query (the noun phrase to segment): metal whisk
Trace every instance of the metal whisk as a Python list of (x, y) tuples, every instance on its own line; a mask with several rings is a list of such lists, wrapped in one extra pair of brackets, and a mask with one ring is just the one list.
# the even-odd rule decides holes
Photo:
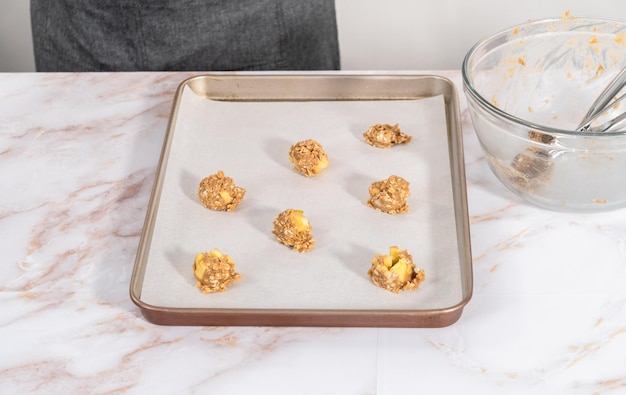
[[(615, 106), (620, 102), (626, 98), (626, 92), (618, 96), (626, 84), (626, 65), (607, 86), (594, 102), (580, 124), (577, 128), (578, 131), (589, 132), (604, 132), (615, 131), (626, 119), (626, 111), (603, 122), (597, 122), (604, 116), (610, 108)], [(598, 125), (592, 125), (595, 123), (601, 123)]]

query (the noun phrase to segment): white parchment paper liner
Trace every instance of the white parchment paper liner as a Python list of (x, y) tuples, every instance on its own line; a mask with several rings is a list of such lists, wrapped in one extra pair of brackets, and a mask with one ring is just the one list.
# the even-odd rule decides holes
[[(439, 309), (455, 305), (463, 299), (443, 97), (414, 100), (378, 101), (242, 102), (220, 102), (196, 96), (189, 88), (185, 88), (173, 131), (173, 139), (146, 266), (141, 294), (142, 301), (155, 306), (180, 308), (359, 310), (394, 310)], [(412, 254), (416, 264), (426, 271), (426, 281), (416, 290), (395, 294), (374, 286), (366, 274), (376, 253), (387, 253), (390, 245), (396, 245)], [(231, 255), (242, 278), (224, 293), (202, 294), (195, 284), (192, 269), (194, 254), (214, 248)], [(247, 191), (244, 202), (232, 213), (209, 211), (201, 205), (196, 194), (200, 179), (221, 170)], [(369, 184), (393, 175), (399, 175), (411, 183), (410, 212), (394, 215), (380, 213), (366, 206)], [(289, 208), (302, 209), (312, 225), (316, 246), (311, 252), (297, 253), (276, 241), (272, 223), (278, 213)], [(330, 166), (316, 177), (307, 178), (294, 171), (288, 159), (289, 148), (293, 143), (309, 138), (320, 141), (329, 156)], [(365, 143), (362, 133), (375, 123), (398, 123), (402, 131), (413, 136), (411, 143), (380, 150)]]

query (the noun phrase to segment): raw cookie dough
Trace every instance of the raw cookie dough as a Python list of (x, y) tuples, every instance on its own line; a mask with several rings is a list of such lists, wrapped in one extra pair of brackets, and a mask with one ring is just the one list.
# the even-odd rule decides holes
[(278, 241), (287, 246), (292, 247), (295, 251), (304, 252), (312, 249), (315, 243), (311, 232), (312, 228), (308, 220), (303, 214), (302, 210), (289, 209), (280, 213), (274, 221), (274, 229), (272, 233), (277, 237)]
[(409, 208), (408, 204), (406, 202), (406, 198), (410, 195), (409, 182), (401, 177), (393, 175), (387, 179), (372, 183), (369, 189), (370, 198), (367, 202), (367, 205), (379, 211), (392, 214), (407, 212)]
[(411, 141), (412, 137), (404, 133), (399, 129), (398, 124), (393, 125), (385, 124), (377, 124), (370, 127), (363, 135), (367, 143), (375, 147), (382, 148), (389, 148), (396, 144), (407, 143)]
[(532, 130), (531, 129), (528, 133), (528, 137), (532, 140), (536, 142), (547, 144), (553, 144), (555, 141), (555, 137), (538, 131)]
[[(523, 152), (515, 156), (511, 163), (511, 168), (508, 172), (515, 183), (530, 191), (545, 184), (550, 180), (551, 174), (551, 170), (554, 164), (554, 159), (549, 150), (544, 148), (535, 146), (530, 146)], [(555, 143), (555, 137), (538, 131), (530, 130), (528, 134), (529, 139), (541, 144), (547, 145), (551, 145)]]
[(315, 175), (324, 169), (329, 165), (328, 157), (320, 143), (312, 139), (308, 139), (297, 143), (290, 148), (289, 159), (294, 165), (294, 169), (304, 175), (310, 177)]
[(553, 164), (552, 158), (548, 151), (535, 147), (528, 147), (524, 153), (520, 153), (513, 159), (511, 166), (515, 171), (516, 176), (522, 181), (528, 182), (532, 180), (547, 180), (548, 171)]
[(235, 185), (233, 179), (225, 176), (221, 169), (217, 173), (203, 179), (200, 183), (198, 189), (198, 195), (203, 206), (211, 210), (232, 212), (241, 202), (245, 194), (246, 190)]
[(371, 262), (371, 267), (368, 271), (368, 274), (375, 285), (391, 292), (396, 293), (405, 290), (409, 290), (417, 288), (425, 279), (425, 275), (424, 270), (416, 267), (410, 254), (406, 250), (402, 250), (396, 246), (389, 247), (389, 255), (377, 254)]
[(241, 279), (241, 275), (235, 272), (235, 264), (229, 255), (225, 255), (217, 249), (214, 249), (209, 252), (198, 253), (195, 257), (193, 268), (194, 275), (197, 287), (204, 293), (223, 292), (233, 283)]

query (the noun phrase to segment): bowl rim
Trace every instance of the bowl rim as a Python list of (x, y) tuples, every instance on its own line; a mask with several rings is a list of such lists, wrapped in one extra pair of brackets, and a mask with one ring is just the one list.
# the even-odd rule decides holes
[[(511, 122), (544, 132), (558, 135), (594, 137), (603, 136), (626, 136), (626, 129), (616, 131), (602, 132), (578, 131), (555, 128), (529, 121), (523, 119), (508, 113), (500, 109), (484, 98), (474, 87), (470, 82), (468, 69), (470, 59), (476, 52), (480, 48), (504, 35), (508, 34), (518, 29), (534, 25), (553, 23), (571, 20), (594, 21), (608, 23), (617, 23), (623, 25), (626, 29), (626, 20), (616, 18), (594, 17), (570, 17), (551, 18), (530, 20), (524, 23), (517, 24), (501, 30), (491, 35), (482, 38), (473, 45), (466, 54), (463, 60), (461, 70), (464, 91), (477, 101), (475, 102), (488, 112), (506, 119)], [(626, 67), (626, 63), (622, 66)]]

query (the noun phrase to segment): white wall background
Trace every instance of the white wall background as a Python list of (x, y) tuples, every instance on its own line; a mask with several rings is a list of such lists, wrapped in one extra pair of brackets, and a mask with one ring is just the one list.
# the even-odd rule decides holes
[[(336, 0), (342, 68), (348, 70), (421, 70), (458, 69), (466, 52), (478, 40), (505, 28), (528, 20), (562, 16), (567, 10), (574, 16), (593, 16), (626, 19), (626, 1), (621, 0), (391, 0)], [(28, 0), (0, 0), (0, 72), (30, 72), (35, 70), (32, 50)]]
[(32, 37), (30, 29), (29, 0), (0, 0), (0, 43), (0, 72), (28, 72), (35, 71), (34, 58), (32, 51)]

